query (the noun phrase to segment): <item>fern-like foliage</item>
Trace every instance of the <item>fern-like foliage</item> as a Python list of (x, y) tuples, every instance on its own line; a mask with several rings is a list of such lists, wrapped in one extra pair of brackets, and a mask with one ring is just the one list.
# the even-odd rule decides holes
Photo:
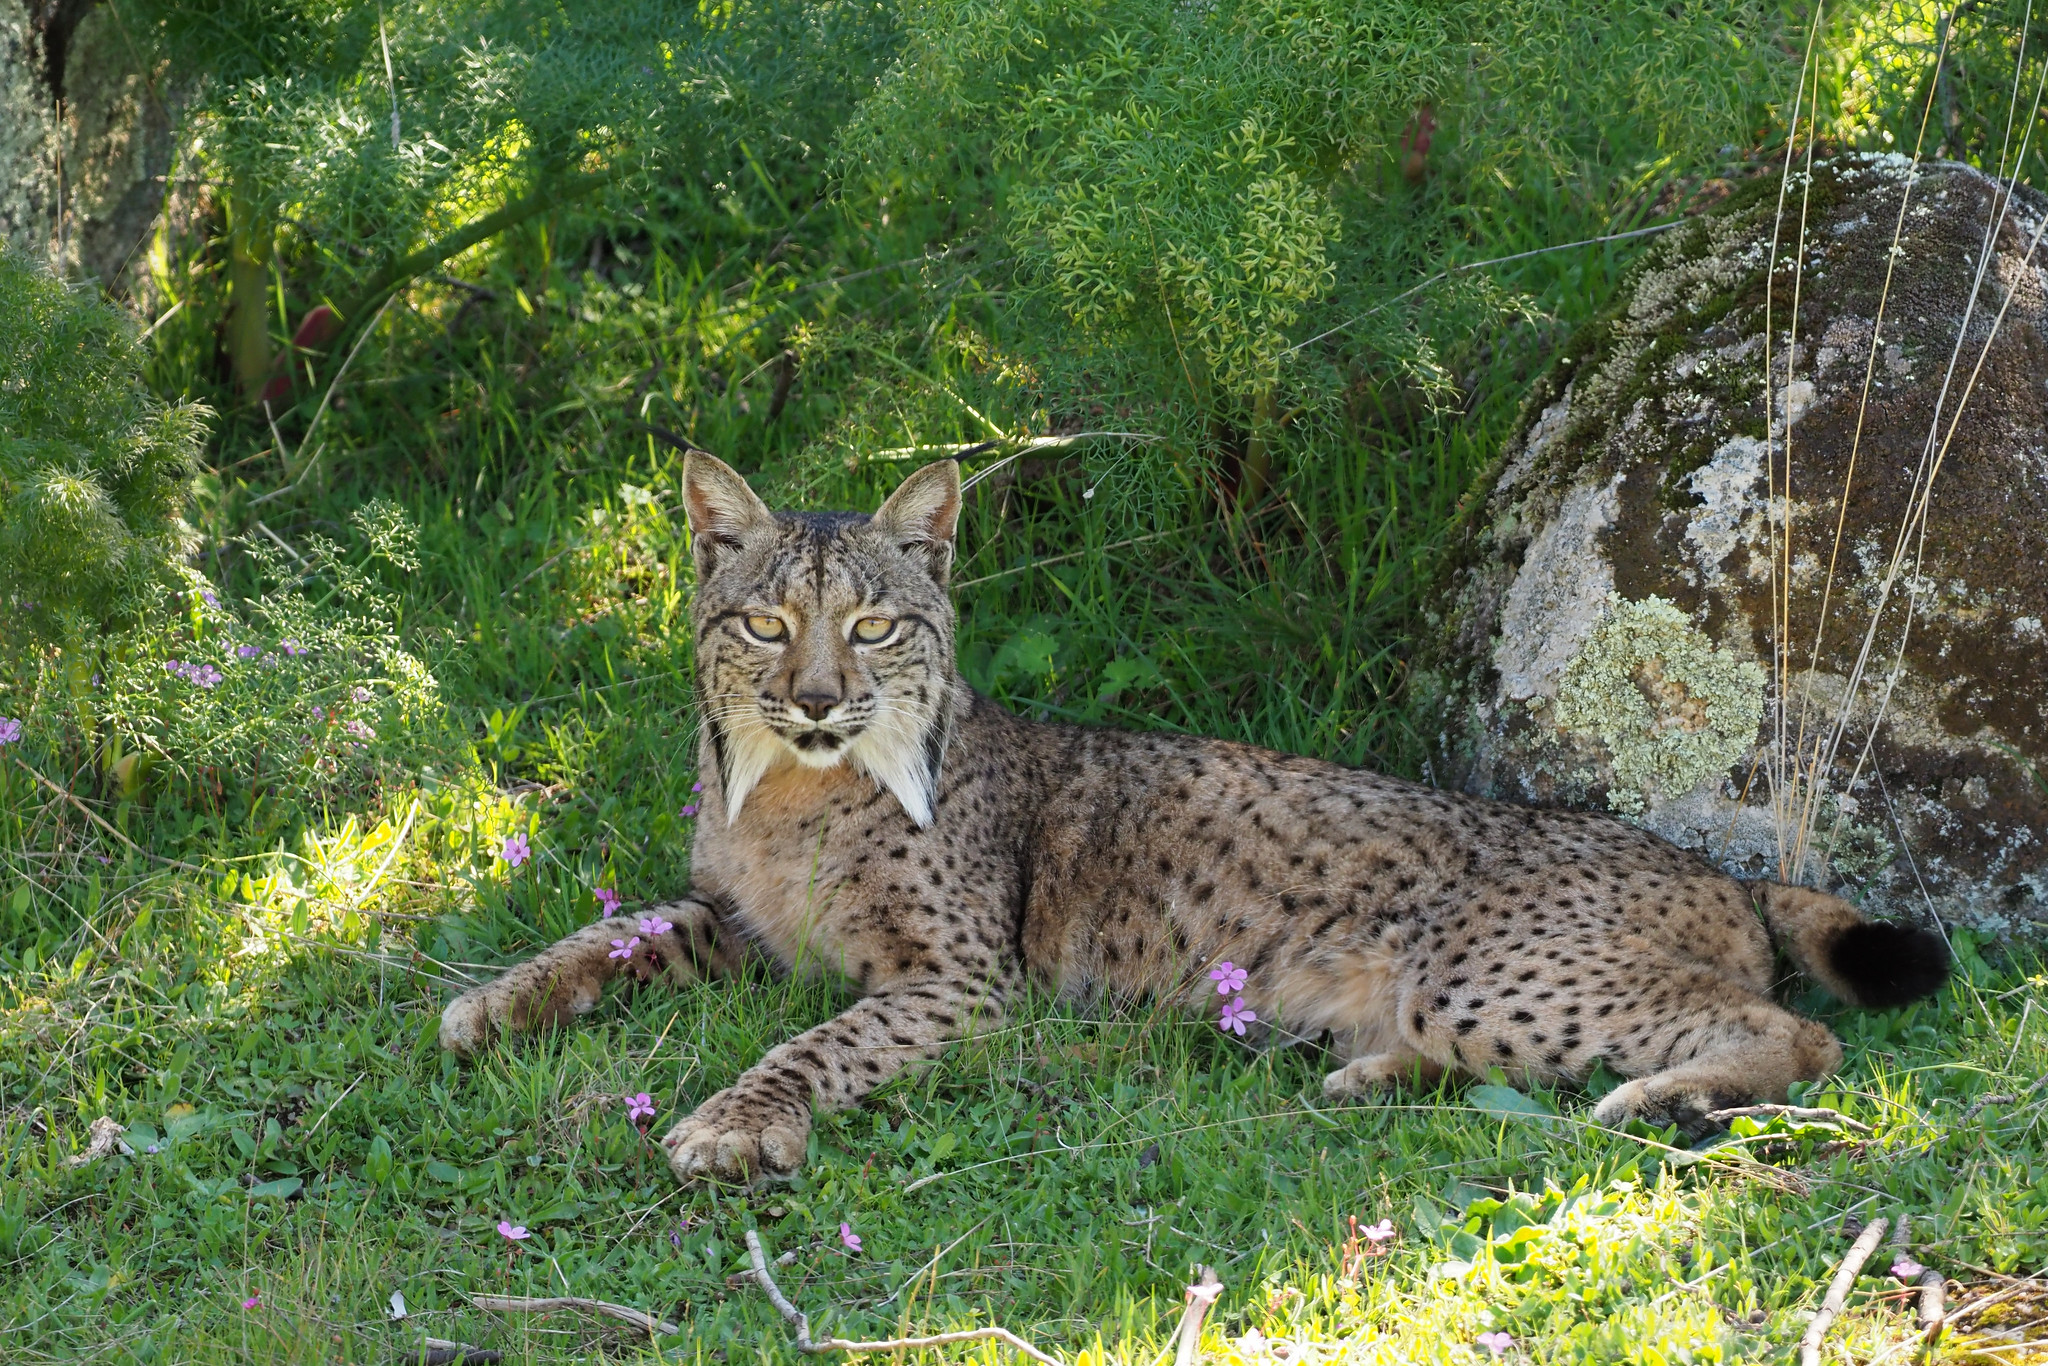
[(0, 248), (0, 605), (9, 638), (55, 643), (76, 641), (139, 614), (178, 581), (175, 566), (188, 549), (189, 532), (179, 516), (209, 413), (193, 403), (165, 404), (145, 390), (132, 322), (96, 294), (70, 288), (17, 253)]
[[(1775, 91), (1772, 10), (1747, 0), (1685, 5), (1539, 0), (1513, 5), (1461, 0), (925, 0), (910, 7), (904, 53), (850, 130), (842, 154), (848, 169), (931, 193), (951, 193), (975, 165), (994, 168), (996, 221), (1023, 262), (1026, 283), (1055, 304), (1088, 340), (1112, 347), (1145, 335), (1164, 340), (1230, 407), (1273, 392), (1295, 339), (1324, 303), (1353, 303), (1383, 280), (1346, 278), (1342, 267), (1374, 256), (1341, 243), (1349, 230), (1412, 238), (1408, 195), (1353, 195), (1348, 225), (1337, 183), (1443, 120), (1435, 172), (1455, 178), (1454, 198), (1468, 214), (1520, 183), (1573, 180), (1615, 142), (1658, 145), (1680, 160), (1750, 136), (1762, 91)], [(1389, 279), (1414, 278), (1413, 259), (1385, 263)]]

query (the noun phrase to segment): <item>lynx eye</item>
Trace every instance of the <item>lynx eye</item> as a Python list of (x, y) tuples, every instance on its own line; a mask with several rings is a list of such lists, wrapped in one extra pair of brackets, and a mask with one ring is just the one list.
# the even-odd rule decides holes
[(853, 628), (853, 638), (860, 643), (875, 644), (885, 639), (894, 631), (896, 623), (892, 619), (878, 616), (863, 617), (856, 621)]
[(770, 615), (756, 614), (745, 617), (746, 630), (756, 639), (765, 642), (779, 641), (788, 633), (785, 624), (780, 618)]

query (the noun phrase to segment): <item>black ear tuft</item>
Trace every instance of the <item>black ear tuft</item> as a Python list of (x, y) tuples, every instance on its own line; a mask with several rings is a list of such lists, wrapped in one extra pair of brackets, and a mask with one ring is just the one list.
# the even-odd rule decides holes
[(1902, 1005), (1937, 992), (1946, 980), (1951, 960), (1945, 941), (1932, 932), (1903, 923), (1865, 922), (1848, 926), (1829, 947), (1830, 966), (1843, 982), (1855, 989), (1856, 1004), (1869, 1008), (1886, 1008)]

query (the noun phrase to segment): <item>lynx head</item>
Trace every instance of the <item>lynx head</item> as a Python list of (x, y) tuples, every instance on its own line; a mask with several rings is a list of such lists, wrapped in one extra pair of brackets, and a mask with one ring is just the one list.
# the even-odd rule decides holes
[(693, 608), (698, 699), (711, 741), (728, 822), (736, 817), (748, 793), (767, 771), (786, 762), (819, 767), (850, 763), (891, 792), (918, 826), (929, 825), (951, 721), (955, 618), (947, 587), (961, 494), (958, 465), (946, 460), (912, 473), (874, 513), (772, 513), (737, 472), (708, 454), (691, 453), (683, 477), (697, 582)]

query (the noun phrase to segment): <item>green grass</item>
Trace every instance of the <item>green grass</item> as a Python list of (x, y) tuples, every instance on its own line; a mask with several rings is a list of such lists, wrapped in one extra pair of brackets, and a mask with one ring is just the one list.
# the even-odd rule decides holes
[[(212, 399), (224, 412), (194, 510), (203, 570), (234, 614), (275, 583), (253, 550), (329, 537), (351, 565), (370, 545), (350, 515), (375, 496), (396, 500), (419, 526), (418, 570), (373, 569), (366, 629), (393, 631), (436, 672), (442, 710), (324, 785), (172, 752), (135, 782), (106, 766), (85, 655), (9, 653), (0, 663), (0, 711), (29, 725), (0, 755), (0, 1324), (0, 1361), (392, 1362), (428, 1333), (535, 1361), (642, 1357), (647, 1342), (577, 1317), (495, 1318), (469, 1306), (472, 1293), (569, 1293), (639, 1306), (684, 1327), (661, 1351), (687, 1361), (794, 1360), (782, 1323), (737, 1272), (748, 1227), (795, 1261), (777, 1274), (821, 1331), (868, 1337), (1000, 1322), (1065, 1359), (1155, 1366), (1198, 1262), (1227, 1286), (1204, 1342), (1216, 1360), (1268, 1361), (1245, 1336), (1345, 1344), (1357, 1360), (1476, 1362), (1481, 1331), (1508, 1331), (1530, 1361), (1785, 1360), (1843, 1250), (1843, 1217), (1911, 1214), (1915, 1255), (1972, 1287), (2048, 1266), (2048, 1093), (1971, 1110), (2048, 1072), (2038, 951), (1961, 941), (1963, 973), (1937, 1001), (1866, 1015), (1798, 997), (1849, 1041), (1844, 1072), (1810, 1094), (1874, 1128), (1868, 1139), (1796, 1127), (1702, 1156), (1588, 1126), (1583, 1094), (1515, 1098), (1470, 1082), (1354, 1107), (1322, 1107), (1313, 1051), (1253, 1052), (1202, 1022), (1133, 1007), (1092, 1014), (1046, 1002), (819, 1127), (801, 1180), (755, 1193), (678, 1188), (624, 1114), (622, 1096), (650, 1092), (663, 1128), (777, 1042), (846, 1003), (830, 986), (766, 980), (614, 997), (583, 1025), (457, 1066), (433, 1042), (447, 995), (596, 914), (596, 886), (644, 903), (685, 890), (694, 740), (677, 456), (628, 425), (653, 420), (727, 454), (783, 499), (866, 507), (909, 466), (848, 456), (1049, 425), (991, 265), (970, 253), (905, 269), (946, 231), (914, 208), (875, 222), (819, 199), (816, 168), (770, 161), (782, 189), (676, 187), (639, 222), (555, 213), (452, 264), (493, 296), (427, 281), (395, 303), (317, 433), (318, 462), (295, 461), (317, 394), (282, 418), (285, 448), (223, 389), (217, 360), (221, 240), (197, 235), (174, 273), (190, 304), (154, 335), (158, 389)], [(1440, 413), (1361, 366), (1342, 431), (1297, 454), (1257, 506), (1239, 508), (1217, 453), (1102, 440), (969, 501), (958, 569), (962, 665), (979, 687), (1032, 714), (1217, 734), (1413, 774), (1420, 757), (1401, 682), (1446, 526), (1511, 426), (1526, 385), (1569, 331), (1606, 305), (1638, 242), (1519, 260), (1488, 279), (1528, 298), (1527, 314), (1452, 356), (1469, 409)], [(1452, 246), (1468, 260), (1568, 242), (1637, 222), (1661, 183), (1507, 195)], [(1876, 1266), (1830, 1341), (1855, 1361), (1909, 1359), (1910, 1319)], [(198, 618), (180, 612), (122, 644), (139, 659), (186, 650)], [(135, 1154), (68, 1166), (101, 1114), (127, 1125)], [(490, 853), (509, 830), (530, 830), (537, 856), (515, 872)], [(1346, 1248), (1353, 1220), (1396, 1226), (1381, 1256)], [(514, 1249), (494, 1231), (502, 1218), (534, 1231)], [(1122, 425), (1075, 400), (1061, 417)], [(782, 350), (803, 360), (778, 402)], [(1448, 222), (1417, 204), (1419, 238)], [(2022, 1315), (1981, 1324), (2028, 1338)], [(994, 1360), (982, 1345), (929, 1359)]]

